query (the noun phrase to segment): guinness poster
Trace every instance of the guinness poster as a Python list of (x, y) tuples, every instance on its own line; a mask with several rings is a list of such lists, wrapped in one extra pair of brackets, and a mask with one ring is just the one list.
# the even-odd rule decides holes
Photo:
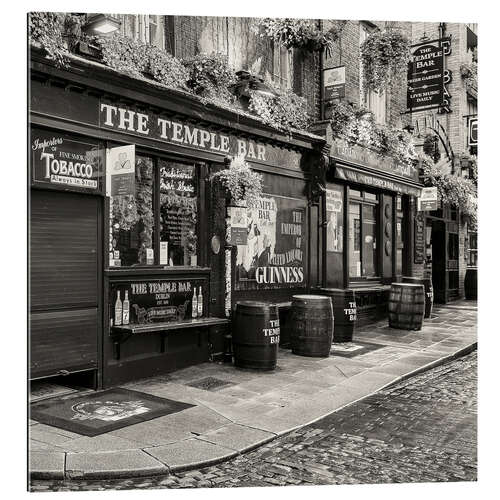
[(267, 196), (259, 199), (257, 203), (247, 209), (247, 237), (245, 245), (237, 245), (236, 270), (236, 289), (245, 289), (244, 283), (250, 283), (257, 284), (259, 288), (268, 288), (298, 286), (305, 286), (305, 275), (304, 268), (306, 243), (305, 238), (305, 201), (277, 196)]

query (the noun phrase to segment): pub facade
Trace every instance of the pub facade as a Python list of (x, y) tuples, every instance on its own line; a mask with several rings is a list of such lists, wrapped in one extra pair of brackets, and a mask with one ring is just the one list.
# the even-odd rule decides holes
[[(287, 304), (294, 293), (308, 289), (317, 263), (317, 231), (320, 212), (318, 204), (310, 203), (310, 171), (322, 159), (323, 138), (307, 133), (285, 136), (248, 115), (208, 106), (184, 92), (170, 90), (146, 80), (129, 77), (94, 62), (72, 56), (69, 69), (58, 68), (35, 49), (31, 53), (29, 126), (30, 220), (30, 379), (72, 374), (91, 387), (105, 387), (178, 369), (188, 365), (222, 358), (230, 329), (231, 312), (237, 300), (257, 298)], [(221, 189), (210, 177), (237, 156), (243, 156), (253, 169), (263, 174), (264, 194), (255, 207), (245, 208), (245, 238), (232, 245), (230, 236), (234, 212)]]

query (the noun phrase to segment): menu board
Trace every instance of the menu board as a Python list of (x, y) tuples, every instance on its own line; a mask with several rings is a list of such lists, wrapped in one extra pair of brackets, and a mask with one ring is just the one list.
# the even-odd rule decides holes
[(417, 213), (414, 219), (415, 230), (414, 231), (414, 263), (419, 264), (424, 263), (425, 248), (424, 225), (424, 218), (421, 213)]
[(343, 252), (343, 189), (339, 187), (332, 189), (326, 189), (326, 220), (327, 224), (326, 229), (326, 248), (327, 252)]
[(168, 249), (168, 257), (164, 258), (169, 265), (189, 265), (188, 256), (196, 254), (196, 234), (197, 212), (196, 181), (195, 165), (188, 165), (171, 162), (160, 161), (160, 213), (161, 221), (160, 244), (164, 243)]

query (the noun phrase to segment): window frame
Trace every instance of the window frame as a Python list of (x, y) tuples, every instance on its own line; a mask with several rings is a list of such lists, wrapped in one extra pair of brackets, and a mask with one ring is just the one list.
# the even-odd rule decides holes
[[(272, 74), (273, 82), (278, 85), (282, 89), (292, 89), (293, 53), (293, 49), (288, 49), (283, 45), (273, 41), (272, 44)], [(284, 68), (283, 61), (287, 61)]]
[[(153, 159), (153, 182), (154, 190), (152, 194), (153, 206), (153, 236), (154, 264), (138, 264), (127, 266), (109, 266), (109, 259), (106, 259), (106, 270), (111, 271), (153, 270), (158, 269), (174, 272), (188, 270), (195, 271), (207, 268), (208, 259), (206, 249), (207, 235), (204, 229), (208, 227), (207, 193), (208, 185), (207, 180), (210, 166), (208, 162), (192, 158), (181, 157), (162, 151), (153, 151), (147, 148), (136, 145), (136, 156), (147, 156)], [(198, 209), (196, 230), (197, 242), (197, 266), (177, 265), (169, 266), (165, 264), (160, 264), (160, 233), (161, 229), (160, 212), (161, 201), (160, 196), (160, 173), (159, 162), (161, 160), (194, 166), (196, 173), (197, 191), (198, 195), (197, 211)], [(106, 236), (105, 240), (106, 246), (110, 230), (110, 213), (109, 198), (107, 197), (105, 220)], [(106, 141), (106, 148), (121, 146), (129, 144), (115, 141)]]
[[(347, 226), (346, 224), (348, 246), (347, 247), (347, 277), (349, 283), (357, 283), (380, 282), (381, 278), (380, 257), (380, 252), (381, 246), (378, 242), (380, 229), (380, 216), (379, 212), (380, 202), (380, 194), (375, 191), (367, 190), (362, 188), (358, 189), (348, 187), (347, 192)], [(375, 276), (363, 276), (363, 253), (364, 229), (363, 218), (364, 220), (363, 209), (364, 206), (370, 206), (375, 207), (375, 228), (374, 233), (377, 241), (376, 252), (374, 257)], [(350, 208), (351, 204), (359, 204), (360, 208), (360, 250), (361, 276), (352, 276), (350, 273), (351, 261), (350, 236)], [(375, 195), (377, 199), (372, 199), (366, 198), (365, 194)], [(361, 197), (353, 193), (353, 191), (361, 193)]]
[[(386, 92), (382, 90), (380, 93), (370, 90), (365, 91), (364, 86), (362, 64), (360, 55), (359, 60), (359, 89), (360, 105), (373, 113), (376, 123), (384, 125), (387, 123), (387, 96)], [(369, 34), (373, 32), (376, 28), (371, 27), (360, 21), (359, 45), (361, 45)]]

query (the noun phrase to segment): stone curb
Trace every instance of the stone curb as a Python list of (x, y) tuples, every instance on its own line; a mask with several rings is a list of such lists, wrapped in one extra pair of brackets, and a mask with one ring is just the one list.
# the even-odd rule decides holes
[[(100, 471), (97, 473), (91, 473), (94, 479), (107, 479), (140, 477), (168, 474), (170, 472), (177, 472), (196, 469), (219, 464), (255, 449), (280, 437), (293, 431), (311, 424), (348, 406), (412, 377), (470, 353), (477, 349), (477, 342), (474, 342), (469, 345), (462, 348), (451, 354), (449, 354), (405, 374), (397, 377), (392, 381), (379, 388), (356, 399), (331, 410), (312, 420), (294, 426), (283, 431), (277, 432), (275, 436), (227, 454), (224, 456), (179, 466), (170, 467), (166, 464), (162, 467), (137, 470), (133, 469), (127, 470), (123, 469), (118, 471)], [(57, 480), (62, 480), (63, 473), (66, 480), (77, 479), (70, 471), (53, 471), (31, 470), (29, 473), (30, 479)], [(89, 474), (83, 473), (83, 475), (79, 475), (78, 479), (90, 478)]]

